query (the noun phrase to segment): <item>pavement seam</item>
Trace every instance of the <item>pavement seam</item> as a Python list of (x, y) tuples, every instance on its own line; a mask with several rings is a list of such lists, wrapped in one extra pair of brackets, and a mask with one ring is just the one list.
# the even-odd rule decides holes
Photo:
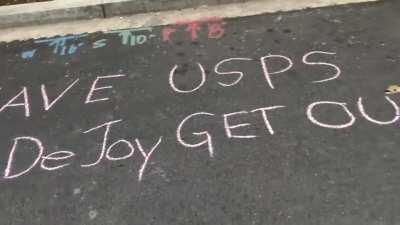
[(103, 4), (101, 5), (100, 6), (102, 10), (103, 16), (103, 18), (107, 18), (107, 16), (104, 4)]

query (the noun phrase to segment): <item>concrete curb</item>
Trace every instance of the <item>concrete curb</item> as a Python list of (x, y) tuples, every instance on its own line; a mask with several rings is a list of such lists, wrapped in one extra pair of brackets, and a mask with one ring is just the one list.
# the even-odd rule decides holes
[(31, 3), (19, 5), (5, 6), (0, 7), (0, 29), (13, 27), (46, 24), (78, 20), (100, 18), (105, 18), (122, 15), (135, 14), (151, 12), (156, 12), (170, 10), (175, 10), (189, 8), (194, 8), (205, 5), (209, 6), (214, 5), (233, 3), (255, 1), (257, 0), (67, 0), (54, 0), (50, 2)]
[[(97, 18), (89, 20), (77, 20), (39, 25), (13, 27), (1, 29), (0, 36), (0, 42), (9, 42), (17, 40), (39, 39), (40, 38), (69, 35), (86, 33), (105, 32), (113, 30), (128, 29), (159, 26), (174, 24), (184, 21), (192, 21), (201, 20), (205, 18), (232, 18), (252, 16), (268, 13), (284, 12), (309, 8), (318, 8), (336, 5), (364, 3), (382, 1), (380, 0), (283, 0), (256, 0), (240, 3), (226, 4), (222, 4), (206, 7), (188, 8), (180, 10), (170, 10), (146, 13), (140, 13), (118, 17), (118, 16), (107, 18)], [(129, 10), (124, 12), (130, 12)]]

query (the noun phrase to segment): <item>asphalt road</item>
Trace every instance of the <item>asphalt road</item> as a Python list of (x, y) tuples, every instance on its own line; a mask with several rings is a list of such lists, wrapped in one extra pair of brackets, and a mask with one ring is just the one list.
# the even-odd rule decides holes
[(199, 21), (183, 21), (169, 26), (62, 37), (0, 44), (0, 125), (0, 225), (77, 225), (202, 224), (391, 225), (400, 224), (400, 122), (399, 117), (400, 95), (396, 93), (400, 80), (400, 3), (396, 1), (377, 2), (232, 19), (209, 18)]

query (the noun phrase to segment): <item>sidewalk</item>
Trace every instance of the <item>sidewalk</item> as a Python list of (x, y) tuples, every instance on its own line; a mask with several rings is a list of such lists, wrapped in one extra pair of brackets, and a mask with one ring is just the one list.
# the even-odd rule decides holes
[(255, 2), (259, 4), (266, 4), (276, 11), (283, 11), (313, 7), (371, 1), (377, 0), (287, 0), (283, 1), (277, 0), (68, 0), (54, 0), (54, 1), (5, 6), (0, 6), (0, 29), (21, 26), (27, 26), (62, 22), (78, 20), (84, 20), (98, 18), (107, 18), (116, 16), (155, 12), (160, 12), (170, 10), (178, 10), (203, 6), (210, 6), (249, 2)]
[(255, 1), (253, 0), (72, 0), (68, 1), (62, 0), (56, 0), (48, 2), (44, 2), (7, 6), (0, 7), (0, 28), (41, 24), (54, 23), (66, 21), (99, 18), (106, 18), (118, 15), (136, 14), (141, 13), (180, 9), (197, 7), (203, 5), (211, 5), (231, 3), (250, 1)]

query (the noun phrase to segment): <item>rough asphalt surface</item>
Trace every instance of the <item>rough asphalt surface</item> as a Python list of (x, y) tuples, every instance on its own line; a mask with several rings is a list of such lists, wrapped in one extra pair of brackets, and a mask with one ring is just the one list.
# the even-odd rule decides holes
[[(142, 45), (128, 46), (121, 44), (121, 37), (115, 34), (92, 34), (69, 42), (81, 47), (74, 53), (65, 55), (33, 40), (0, 44), (1, 93), (0, 102), (1, 107), (26, 86), (30, 109), (28, 118), (23, 105), (5, 108), (0, 114), (0, 225), (133, 225), (224, 224), (327, 225), (400, 225), (400, 121), (387, 125), (378, 125), (364, 118), (357, 106), (358, 97), (362, 97), (367, 113), (376, 120), (387, 121), (393, 118), (393, 108), (386, 100), (384, 91), (389, 85), (400, 84), (400, 1), (386, 1), (378, 3), (352, 5), (224, 20), (225, 35), (219, 39), (208, 39), (206, 33), (207, 23), (203, 24), (196, 41), (191, 41), (183, 29), (174, 35), (171, 43), (161, 41), (159, 35), (165, 27), (156, 27), (150, 32), (157, 36)], [(72, 158), (45, 162), (49, 168), (69, 163), (66, 167), (51, 172), (40, 168), (40, 161), (27, 173), (14, 179), (4, 178), (15, 137), (32, 136), (43, 143), (44, 155), (58, 151), (71, 151), (76, 155)], [(357, 120), (351, 127), (340, 129), (323, 128), (312, 123), (306, 116), (306, 107), (316, 101), (344, 102)], [(118, 161), (103, 160), (95, 166), (84, 168), (79, 165), (93, 163), (100, 152), (105, 127), (88, 133), (83, 132), (105, 122), (120, 119), (124, 120), (110, 128), (108, 145), (120, 139), (130, 140), (135, 151), (132, 157)], [(275, 89), (271, 89), (266, 82), (259, 58), (269, 54), (285, 55), (293, 60), (293, 68), (284, 73), (271, 75)], [(9, 176), (25, 170), (37, 159), (38, 145), (26, 139), (18, 143)], [(176, 131), (178, 124), (187, 116), (196, 112), (208, 112), (216, 115), (200, 116), (187, 122), (182, 133), (186, 142), (194, 144), (204, 140), (204, 134), (196, 137), (193, 132), (208, 131), (212, 137), (215, 157), (211, 158), (205, 144), (197, 148), (185, 147), (177, 142)], [(342, 72), (338, 79), (322, 83), (311, 83), (332, 76), (332, 67), (302, 64), (302, 56), (311, 50), (337, 53), (309, 59), (338, 65)], [(345, 123), (350, 119), (339, 106), (326, 106), (316, 109), (315, 117), (326, 123), (337, 124)], [(176, 75), (177, 88), (190, 90), (200, 82), (197, 61), (204, 66), (207, 80), (197, 92), (186, 94), (175, 93), (168, 84), (169, 72), (175, 64), (179, 65)], [(252, 58), (253, 60), (227, 62), (220, 70), (243, 71), (243, 78), (236, 86), (224, 87), (217, 82), (228, 83), (234, 78), (216, 74), (213, 66), (225, 58)], [(112, 85), (113, 89), (97, 90), (93, 97), (97, 99), (108, 97), (108, 101), (83, 104), (95, 77), (125, 73), (126, 77), (102, 79), (97, 87)], [(222, 114), (238, 111), (248, 111), (230, 118), (231, 125), (247, 123), (252, 125), (232, 129), (235, 135), (258, 135), (252, 139), (226, 138)], [(50, 102), (77, 78), (81, 79), (50, 110), (44, 111), (40, 84), (46, 84)], [(137, 176), (144, 160), (134, 139), (138, 138), (147, 152), (162, 135), (162, 141), (149, 160), (140, 183)], [(287, 108), (268, 113), (275, 135), (269, 133), (260, 114), (249, 112), (255, 108), (284, 104)], [(128, 154), (129, 148), (121, 143), (112, 152), (113, 158)], [(286, 66), (281, 60), (269, 61), (270, 71), (276, 71)], [(24, 103), (23, 93), (12, 104)], [(390, 95), (391, 99), (400, 105), (400, 96)], [(31, 60), (28, 53), (20, 54), (37, 49)]]

